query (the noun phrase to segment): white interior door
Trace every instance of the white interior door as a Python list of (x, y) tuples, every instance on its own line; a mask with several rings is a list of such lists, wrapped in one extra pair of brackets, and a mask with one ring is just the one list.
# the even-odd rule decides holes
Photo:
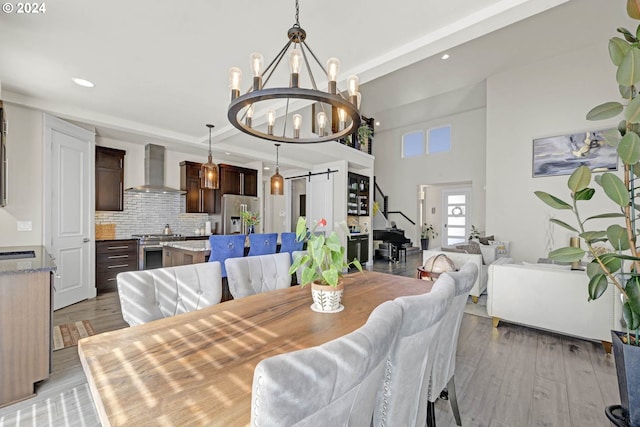
[(57, 274), (54, 280), (54, 310), (96, 296), (94, 273), (95, 269), (94, 236), (94, 164), (95, 142), (93, 133), (45, 114), (45, 144), (48, 155), (48, 172), (44, 175), (50, 177), (45, 184), (48, 200), (44, 201), (47, 212), (46, 240), (49, 251), (54, 258), (57, 268)]
[(327, 221), (326, 227), (318, 227), (315, 231), (324, 231), (327, 236), (333, 229), (333, 174), (327, 174), (322, 174), (311, 176), (307, 183), (306, 212), (307, 223), (310, 229), (313, 224), (323, 218)]
[(453, 190), (442, 190), (442, 204), (444, 211), (442, 229), (442, 242), (443, 246), (449, 246), (461, 243), (466, 242), (470, 229), (470, 217), (471, 213), (470, 204), (470, 189), (457, 189)]

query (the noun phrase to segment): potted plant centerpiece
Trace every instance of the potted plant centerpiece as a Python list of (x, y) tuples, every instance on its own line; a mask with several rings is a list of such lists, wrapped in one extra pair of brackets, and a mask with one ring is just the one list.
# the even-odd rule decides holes
[(255, 233), (255, 226), (260, 223), (260, 216), (258, 212), (244, 211), (241, 214), (243, 222), (247, 225), (247, 234)]
[[(614, 204), (615, 210), (583, 219), (579, 210), (578, 204), (592, 199), (596, 189), (590, 187), (592, 175), (588, 167), (579, 166), (568, 179), (568, 186), (571, 192), (571, 201), (567, 202), (543, 191), (534, 192), (540, 199), (553, 208), (572, 211), (576, 218), (577, 228), (557, 219), (550, 219), (553, 223), (575, 232), (585, 242), (587, 250), (593, 259), (588, 265), (586, 271), (589, 278), (588, 295), (590, 299), (596, 299), (603, 295), (608, 286), (612, 284), (620, 291), (623, 305), (623, 317), (627, 329), (625, 333), (612, 331), (612, 340), (620, 393), (621, 405), (606, 408), (607, 417), (617, 425), (640, 427), (640, 252), (637, 239), (640, 225), (636, 221), (640, 216), (636, 181), (640, 176), (640, 98), (636, 88), (640, 82), (640, 25), (633, 34), (624, 28), (617, 29), (625, 38), (613, 37), (609, 42), (610, 59), (617, 68), (617, 81), (624, 102), (608, 102), (593, 108), (587, 115), (588, 120), (610, 119), (624, 112), (624, 118), (615, 129), (604, 134), (607, 143), (615, 147), (624, 167), (622, 180), (616, 174), (608, 172), (595, 177), (595, 181)], [(583, 258), (586, 251), (578, 247), (566, 247), (552, 251), (548, 257), (561, 261), (576, 262)], [(640, 3), (636, 0), (627, 0), (627, 12), (630, 17), (640, 20)], [(609, 219), (613, 222), (604, 230), (591, 228), (592, 223)], [(607, 242), (613, 247), (613, 252), (603, 251), (594, 243)]]
[(423, 223), (421, 230), (421, 250), (428, 250), (429, 244), (431, 238), (435, 238), (439, 234), (434, 229), (433, 225), (427, 223)]
[[(358, 259), (354, 258), (351, 262), (347, 262), (345, 254), (346, 250), (335, 231), (331, 232), (326, 238), (323, 233), (316, 233), (317, 226), (324, 227), (327, 223), (325, 219), (316, 222), (311, 230), (307, 229), (306, 217), (300, 217), (297, 222), (296, 231), (297, 241), (306, 241), (306, 254), (296, 258), (290, 268), (289, 273), (291, 274), (302, 268), (301, 287), (311, 283), (313, 301), (312, 310), (326, 312), (338, 312), (345, 308), (341, 304), (344, 287), (342, 278), (343, 272), (353, 265), (362, 273), (362, 267)], [(348, 230), (345, 230), (347, 236)]]

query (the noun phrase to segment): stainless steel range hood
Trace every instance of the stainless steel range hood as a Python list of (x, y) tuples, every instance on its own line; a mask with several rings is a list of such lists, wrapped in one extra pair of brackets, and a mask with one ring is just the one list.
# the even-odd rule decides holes
[(164, 186), (164, 167), (165, 147), (163, 146), (152, 144), (147, 144), (145, 147), (144, 169), (145, 179), (144, 185), (126, 189), (126, 191), (140, 193), (160, 193), (185, 194), (187, 192)]

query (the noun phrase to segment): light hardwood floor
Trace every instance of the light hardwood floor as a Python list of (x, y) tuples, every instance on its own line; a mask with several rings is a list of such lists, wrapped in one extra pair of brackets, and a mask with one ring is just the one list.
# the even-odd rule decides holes
[[(601, 346), (597, 343), (562, 336), (502, 322), (497, 329), (492, 328), (491, 319), (464, 314), (458, 346), (456, 373), (456, 387), (463, 425), (472, 427), (479, 426), (513, 427), (526, 426), (609, 426), (603, 411), (605, 406), (619, 402), (613, 357), (604, 355)], [(14, 405), (0, 409), (0, 426), (94, 426), (99, 424), (77, 353), (77, 346), (53, 352), (53, 372), (50, 379), (41, 383), (36, 397)], [(54, 312), (54, 325), (79, 320), (90, 320), (98, 333), (127, 326), (121, 317), (117, 293), (108, 293)], [(373, 270), (412, 277), (421, 261), (420, 255), (408, 256), (405, 263), (391, 264), (385, 261), (376, 261)], [(438, 401), (436, 405), (437, 423), (438, 427), (453, 427), (455, 424), (448, 401)]]

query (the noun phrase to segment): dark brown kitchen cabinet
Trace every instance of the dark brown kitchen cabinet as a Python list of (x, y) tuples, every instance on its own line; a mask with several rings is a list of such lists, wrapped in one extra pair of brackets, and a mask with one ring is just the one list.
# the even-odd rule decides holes
[(122, 240), (108, 240), (96, 241), (96, 286), (98, 293), (108, 291), (116, 290), (116, 277), (118, 273), (128, 271), (134, 271), (138, 270), (138, 239), (124, 239)]
[(253, 196), (257, 196), (258, 188), (258, 171), (253, 169), (244, 168), (225, 164), (219, 164), (220, 174), (220, 195), (227, 194), (233, 194)]
[(217, 190), (203, 189), (200, 188), (200, 173), (201, 163), (186, 161), (180, 162), (180, 189), (187, 192), (186, 197), (186, 213), (219, 213), (220, 209), (219, 204), (219, 196), (216, 197)]
[(98, 211), (123, 211), (124, 169), (124, 161), (125, 151), (106, 147), (96, 146), (95, 153), (95, 209)]

